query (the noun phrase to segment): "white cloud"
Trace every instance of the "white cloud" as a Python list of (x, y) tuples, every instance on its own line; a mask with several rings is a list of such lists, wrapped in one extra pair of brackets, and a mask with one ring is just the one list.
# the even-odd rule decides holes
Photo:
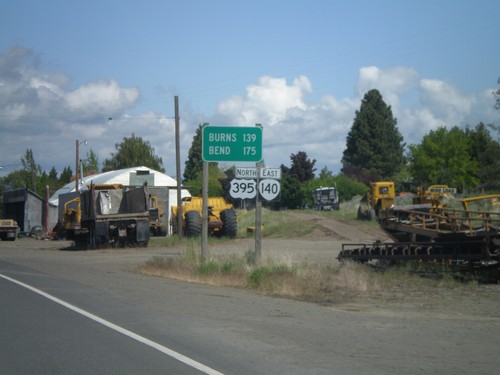
[(356, 87), (356, 91), (359, 98), (362, 98), (365, 93), (372, 89), (376, 89), (380, 91), (383, 97), (385, 102), (393, 108), (393, 112), (397, 112), (399, 108), (400, 97), (417, 86), (419, 77), (418, 73), (414, 68), (406, 67), (398, 67), (383, 69), (373, 66), (368, 67), (364, 67), (359, 70), (359, 78)]
[(238, 96), (234, 96), (222, 101), (218, 106), (218, 111), (221, 115), (234, 118), (237, 124), (243, 124), (252, 125), (256, 123), (265, 123), (272, 126), (286, 118), (286, 114), (289, 109), (296, 108), (302, 109), (307, 108), (303, 97), (312, 91), (311, 83), (308, 78), (303, 76), (296, 78), (291, 86), (288, 86), (285, 79), (265, 76), (260, 78), (258, 84), (248, 85), (246, 97), (244, 99)]
[[(268, 166), (290, 165), (290, 154), (305, 151), (311, 159), (316, 159), (318, 171), (325, 166), (336, 173), (340, 170), (345, 141), (364, 94), (372, 88), (378, 89), (398, 120), (398, 127), (407, 144), (419, 143), (423, 135), (440, 126), (474, 126), (480, 122), (500, 124), (500, 111), (494, 109), (493, 88), (487, 88), (478, 93), (464, 93), (450, 83), (433, 78), (420, 78), (417, 69), (409, 67), (382, 68), (371, 66), (360, 68), (354, 97), (336, 97), (332, 93), (312, 102), (313, 85), (308, 77), (300, 76), (289, 82), (283, 78), (264, 76), (254, 83), (249, 84), (244, 95), (234, 95), (221, 100), (212, 119), (198, 115), (188, 108), (184, 108), (181, 117), (181, 164), (183, 168), (197, 125), (208, 120), (212, 124), (250, 126), (260, 122), (264, 127), (264, 160)], [(60, 171), (68, 164), (73, 170), (75, 139), (87, 139), (88, 144), (79, 149), (83, 157), (92, 148), (101, 162), (115, 151), (115, 144), (134, 133), (151, 143), (158, 156), (162, 156), (167, 173), (175, 175), (175, 157), (174, 122), (172, 118), (152, 111), (127, 116), (126, 111), (135, 109), (140, 95), (139, 88), (121, 86), (118, 81), (110, 79), (90, 82), (70, 90), (70, 77), (62, 72), (42, 72), (37, 57), (28, 49), (14, 48), (0, 55), (0, 160), (3, 165), (19, 163), (27, 148), (32, 148), (37, 162), (48, 171), (53, 165)]]
[(90, 112), (94, 114), (112, 114), (117, 113), (133, 106), (137, 101), (139, 97), (139, 90), (136, 88), (123, 88), (114, 80), (102, 81), (90, 83), (80, 87), (73, 91), (66, 94), (64, 99), (70, 109), (74, 111), (83, 111)]
[[(132, 108), (137, 102), (139, 95), (139, 89), (123, 87), (113, 80), (104, 80), (85, 84), (72, 90), (67, 89), (71, 79), (63, 72), (43, 72), (40, 66), (38, 57), (30, 50), (20, 47), (13, 47), (0, 55), (0, 163), (4, 165), (18, 165), (27, 148), (32, 148), (36, 160), (47, 172), (53, 165), (60, 171), (69, 164), (73, 170), (75, 138), (88, 139), (88, 145), (82, 148), (82, 156), (92, 148), (97, 154), (101, 162), (110, 154), (102, 153), (121, 139), (115, 136), (131, 136), (131, 127), (126, 127), (127, 133), (119, 131), (110, 132), (107, 117), (123, 115), (125, 110)], [(137, 129), (137, 121), (133, 121), (134, 129)]]
[(451, 123), (459, 124), (462, 120), (471, 110), (476, 101), (475, 97), (472, 95), (463, 95), (453, 86), (443, 81), (428, 79), (424, 79), (420, 81), (421, 98), (422, 106), (431, 110), (435, 117), (442, 120), (446, 123), (453, 122)]
[[(464, 95), (455, 87), (440, 80), (420, 79), (416, 69), (408, 67), (397, 67), (385, 69), (372, 66), (360, 69), (359, 77), (356, 87), (357, 97), (338, 99), (332, 95), (324, 95), (318, 103), (308, 103), (305, 99), (306, 95), (312, 92), (312, 85), (306, 77), (300, 77), (289, 84), (283, 79), (263, 77), (255, 84), (249, 85), (246, 97), (235, 96), (222, 101), (219, 105), (219, 113), (227, 124), (250, 125), (261, 122), (264, 126), (264, 158), (267, 165), (275, 167), (281, 164), (290, 165), (290, 154), (305, 151), (311, 159), (316, 159), (318, 168), (326, 166), (335, 172), (339, 172), (346, 138), (364, 94), (371, 89), (378, 89), (398, 120), (398, 128), (408, 144), (419, 143), (424, 135), (440, 126), (470, 125), (475, 126), (479, 121), (490, 122), (494, 119), (498, 122), (500, 111), (494, 112), (492, 100), (488, 105), (488, 90), (477, 95)], [(484, 118), (484, 107), (490, 105), (489, 115)], [(416, 100), (407, 100), (407, 96), (414, 96)]]
[(323, 97), (319, 103), (307, 103), (306, 97), (312, 90), (312, 86), (308, 78), (302, 76), (295, 79), (289, 85), (286, 80), (266, 76), (259, 79), (258, 83), (248, 86), (246, 97), (234, 96), (223, 101), (217, 106), (225, 124), (235, 124), (249, 126), (255, 123), (261, 123), (264, 127), (264, 158), (267, 166), (278, 167), (282, 164), (290, 165), (290, 154), (305, 151), (311, 159), (318, 159), (318, 164), (329, 166), (338, 170), (338, 165), (343, 148), (339, 146), (345, 143), (345, 139), (354, 115), (356, 101), (348, 99), (339, 100), (330, 95)]

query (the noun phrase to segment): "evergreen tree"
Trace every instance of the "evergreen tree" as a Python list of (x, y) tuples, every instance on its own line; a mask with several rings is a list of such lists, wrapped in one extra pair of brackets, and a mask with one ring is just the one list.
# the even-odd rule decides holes
[(87, 154), (86, 159), (82, 161), (83, 165), (83, 168), (84, 176), (93, 174), (97, 174), (99, 171), (98, 162), (98, 158), (94, 151), (91, 148), (89, 153), (88, 151)]
[(192, 144), (188, 152), (188, 158), (185, 163), (184, 173), (183, 174), (184, 180), (195, 180), (199, 174), (201, 174), (203, 169), (202, 150), (202, 131), (203, 125), (200, 124), (196, 130), (193, 139)]
[(61, 173), (59, 177), (59, 182), (60, 186), (63, 186), (70, 182), (73, 175), (73, 173), (70, 167), (68, 166), (66, 166)]
[(324, 179), (328, 178), (333, 177), (333, 172), (329, 170), (328, 169), (325, 165), (321, 170), (319, 176), (320, 179)]
[[(183, 172), (184, 181), (189, 181), (196, 180), (199, 176), (201, 180), (201, 175), (203, 170), (202, 147), (202, 133), (203, 125), (200, 124), (196, 130), (193, 139), (192, 144), (188, 152), (188, 158), (185, 163), (184, 174)], [(215, 165), (217, 168), (213, 170), (219, 169), (218, 168), (218, 163), (210, 162), (210, 166)], [(210, 169), (212, 172), (212, 167), (211, 166)]]
[(47, 177), (48, 181), (48, 185), (51, 190), (52, 191), (58, 188), (59, 188), (59, 180), (57, 174), (57, 170), (54, 168), (56, 167), (52, 167)]
[(294, 176), (301, 183), (310, 180), (314, 178), (316, 169), (314, 166), (317, 160), (310, 160), (308, 157), (306, 152), (300, 151), (296, 154), (292, 154), (290, 157), (291, 161), (291, 167), (289, 170), (290, 175)]
[(165, 172), (163, 166), (162, 158), (155, 155), (155, 152), (149, 141), (145, 141), (140, 137), (136, 137), (133, 133), (130, 138), (124, 137), (122, 143), (118, 144), (115, 144), (116, 153), (112, 153), (110, 159), (104, 159), (102, 171), (104, 172), (114, 170), (140, 166), (144, 166), (161, 172)]
[(37, 182), (38, 178), (42, 175), (42, 168), (35, 162), (32, 149), (27, 149), (25, 155), (21, 158), (21, 162), (23, 166), (23, 171), (25, 186), (34, 192), (37, 192)]
[(366, 183), (371, 180), (392, 178), (402, 168), (404, 147), (403, 138), (397, 128), (397, 120), (393, 116), (391, 107), (386, 104), (378, 90), (374, 89), (367, 92), (362, 100), (360, 110), (356, 112), (354, 122), (347, 137), (346, 148), (343, 153), (342, 164), (343, 164), (342, 173)]

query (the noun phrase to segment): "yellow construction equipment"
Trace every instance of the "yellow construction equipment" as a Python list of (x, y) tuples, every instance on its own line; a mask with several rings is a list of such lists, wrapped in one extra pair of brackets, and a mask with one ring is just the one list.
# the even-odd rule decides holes
[(360, 203), (357, 216), (359, 220), (370, 220), (378, 218), (379, 219), (386, 214), (384, 213), (393, 206), (395, 202), (395, 191), (394, 182), (372, 182), (370, 185), (370, 189), (361, 200)]
[[(208, 197), (208, 230), (209, 234), (219, 237), (223, 237), (235, 238), (237, 233), (237, 217), (236, 212), (232, 204), (227, 203), (223, 197)], [(187, 236), (196, 236), (201, 234), (201, 224), (203, 200), (201, 197), (187, 197), (182, 200), (183, 234)], [(172, 212), (170, 222), (173, 234), (178, 234), (177, 221), (177, 215), (179, 210), (178, 206), (173, 206), (171, 210)]]
[(12, 219), (1, 219), (0, 222), (0, 238), (2, 241), (6, 240), (11, 241), (15, 241), (19, 228), (16, 221)]

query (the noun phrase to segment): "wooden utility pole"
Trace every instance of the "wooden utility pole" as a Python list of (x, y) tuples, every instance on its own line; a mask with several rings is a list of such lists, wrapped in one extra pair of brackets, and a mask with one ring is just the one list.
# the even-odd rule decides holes
[(79, 141), (77, 138), (76, 143), (76, 150), (75, 169), (75, 191), (78, 192), (79, 190), (79, 167), (78, 163), (79, 157)]
[[(208, 257), (208, 190), (209, 168), (209, 164), (207, 161), (203, 161), (202, 191), (202, 235), (201, 252), (202, 262), (205, 262)], [(209, 125), (209, 123), (204, 123), (203, 125), (204, 127)]]
[(176, 165), (177, 187), (177, 205), (178, 209), (177, 214), (177, 226), (178, 236), (182, 238), (183, 234), (183, 222), (182, 203), (181, 186), (182, 182), (180, 168), (180, 129), (180, 123), (178, 101), (178, 96), (174, 96), (175, 118), (175, 133), (176, 155)]

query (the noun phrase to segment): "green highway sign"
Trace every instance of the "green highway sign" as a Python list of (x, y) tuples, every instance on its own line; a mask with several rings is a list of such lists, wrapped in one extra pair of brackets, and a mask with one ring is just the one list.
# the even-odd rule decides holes
[(262, 127), (258, 126), (252, 127), (224, 126), (205, 126), (202, 130), (202, 157), (205, 162), (260, 162), (262, 159)]

